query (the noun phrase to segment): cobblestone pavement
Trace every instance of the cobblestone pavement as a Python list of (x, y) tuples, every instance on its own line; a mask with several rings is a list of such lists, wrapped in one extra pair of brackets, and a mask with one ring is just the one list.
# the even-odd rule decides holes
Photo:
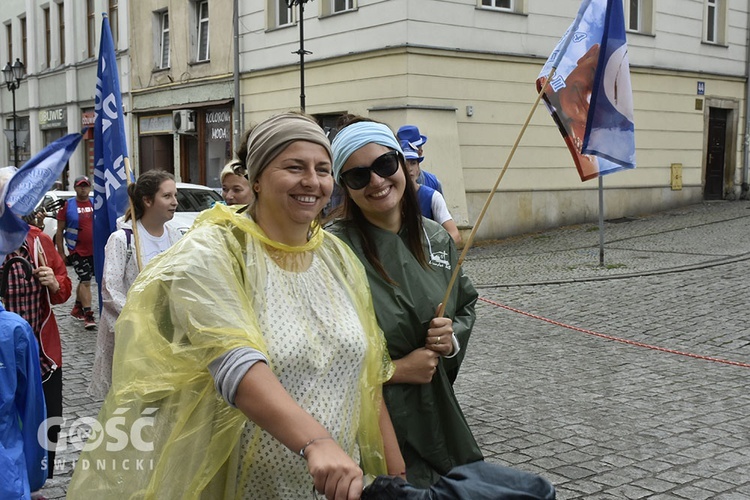
[(486, 285), (570, 281), (584, 279), (617, 277), (661, 271), (667, 271), (725, 261), (731, 258), (750, 254), (750, 202), (710, 202), (659, 213), (605, 222), (604, 233), (605, 237), (604, 266), (599, 266), (599, 230), (597, 224), (569, 226), (544, 232), (489, 242), (480, 242), (468, 252), (464, 268), (479, 288)]
[[(598, 233), (595, 226), (581, 225), (481, 244), (468, 252), (464, 268), (479, 288), (478, 318), (456, 390), (470, 424), (488, 460), (543, 474), (556, 485), (560, 499), (746, 499), (750, 496), (750, 332), (746, 318), (750, 281), (750, 202), (707, 203), (605, 224), (605, 267), (599, 267)], [(101, 403), (85, 393), (93, 357), (95, 336), (68, 315), (72, 303), (55, 307), (63, 334), (66, 432), (74, 419), (95, 416)], [(63, 498), (81, 442), (72, 435), (66, 452), (58, 452), (58, 474), (42, 492), (50, 499)]]

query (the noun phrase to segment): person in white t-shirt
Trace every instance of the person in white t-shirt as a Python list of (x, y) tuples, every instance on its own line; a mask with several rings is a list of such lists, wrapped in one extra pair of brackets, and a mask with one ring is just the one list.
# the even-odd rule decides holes
[[(103, 398), (111, 387), (112, 361), (115, 343), (114, 330), (115, 323), (124, 305), (128, 291), (140, 271), (132, 225), (133, 217), (129, 208), (124, 217), (118, 220), (119, 229), (110, 235), (105, 248), (105, 256), (101, 288), (102, 306), (92, 378), (88, 391), (91, 395)], [(155, 257), (173, 245), (181, 236), (180, 231), (166, 224), (172, 219), (178, 205), (176, 185), (173, 174), (160, 170), (151, 170), (139, 176), (136, 182), (128, 186), (128, 192), (135, 215), (140, 255), (140, 264), (144, 267)]]

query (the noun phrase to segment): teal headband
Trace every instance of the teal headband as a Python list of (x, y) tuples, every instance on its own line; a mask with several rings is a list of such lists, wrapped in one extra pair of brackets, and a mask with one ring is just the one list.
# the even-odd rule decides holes
[(340, 176), (343, 167), (351, 155), (357, 150), (370, 143), (375, 143), (403, 153), (400, 145), (393, 133), (386, 125), (374, 122), (357, 122), (343, 128), (336, 134), (331, 147), (333, 154), (333, 173), (335, 181), (340, 184)]

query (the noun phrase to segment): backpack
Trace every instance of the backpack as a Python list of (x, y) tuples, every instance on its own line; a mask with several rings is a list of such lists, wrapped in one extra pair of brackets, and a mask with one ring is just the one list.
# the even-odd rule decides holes
[(125, 264), (127, 265), (132, 255), (133, 251), (133, 249), (131, 245), (131, 239), (133, 232), (131, 228), (123, 228), (124, 233), (125, 231), (126, 241), (127, 251), (126, 256), (126, 260)]

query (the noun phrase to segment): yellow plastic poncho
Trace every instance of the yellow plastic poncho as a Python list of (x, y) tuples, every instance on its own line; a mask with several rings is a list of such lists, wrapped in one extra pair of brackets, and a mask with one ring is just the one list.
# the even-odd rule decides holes
[[(68, 498), (241, 498), (244, 485), (236, 485), (238, 474), (257, 458), (253, 446), (241, 457), (238, 441), (248, 418), (220, 398), (207, 367), (212, 360), (234, 348), (251, 346), (269, 356), (257, 319), (265, 307), (263, 292), (267, 276), (265, 251), (292, 262), (303, 252), (312, 252), (329, 268), (354, 305), (366, 333), (367, 349), (360, 376), (360, 415), (356, 438), (365, 474), (377, 475), (387, 473), (378, 421), (382, 383), (392, 375), (394, 369), (375, 317), (367, 280), (361, 264), (344, 243), (324, 231), (315, 231), (306, 246), (292, 248), (270, 240), (250, 218), (220, 204), (202, 215), (191, 230), (176, 245), (153, 260), (134, 283), (116, 327), (113, 384), (97, 420), (104, 430), (93, 434), (81, 455), (67, 493)], [(291, 452), (289, 460), (302, 460)]]

